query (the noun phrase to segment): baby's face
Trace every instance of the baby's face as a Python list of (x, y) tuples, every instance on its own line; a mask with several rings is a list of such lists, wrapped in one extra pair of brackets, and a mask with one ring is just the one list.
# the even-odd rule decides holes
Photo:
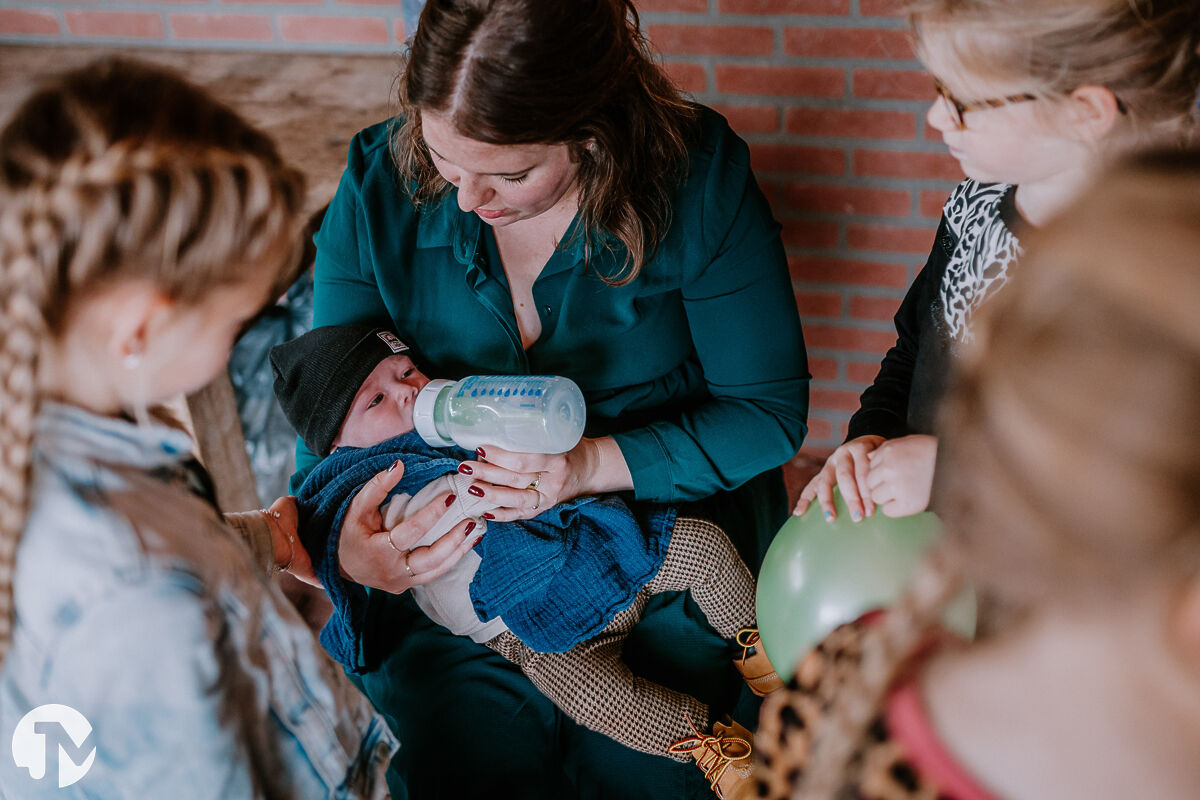
[(417, 394), (430, 380), (414, 366), (408, 355), (395, 355), (382, 360), (361, 385), (353, 400), (333, 447), (345, 446), (364, 447), (371, 446), (414, 429), (413, 406)]

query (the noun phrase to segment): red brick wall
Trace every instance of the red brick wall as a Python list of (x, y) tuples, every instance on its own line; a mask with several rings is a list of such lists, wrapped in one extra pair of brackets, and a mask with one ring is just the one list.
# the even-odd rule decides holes
[[(929, 249), (940, 206), (961, 172), (922, 117), (932, 96), (931, 82), (912, 57), (904, 20), (895, 14), (896, 0), (637, 0), (644, 26), (674, 78), (697, 99), (721, 110), (750, 144), (754, 167), (783, 227), (795, 294), (803, 319), (813, 375), (811, 433), (805, 449), (818, 454), (839, 442), (862, 389), (873, 378), (880, 356), (895, 341), (891, 317)], [(387, 53), (398, 51), (421, 0), (162, 0), (6, 0), (0, 11), (0, 42), (82, 42), (137, 46)]]
[(679, 83), (700, 99), (722, 111), (750, 144), (754, 168), (783, 227), (797, 304), (802, 314), (813, 376), (811, 430), (805, 449), (819, 454), (840, 442), (861, 390), (874, 378), (880, 356), (896, 339), (891, 318), (929, 250), (942, 202), (962, 173), (923, 118), (933, 95), (931, 81), (915, 60), (897, 0), (639, 0), (646, 29)]
[(406, 35), (405, 19), (414, 20), (417, 7), (412, 0), (264, 0), (22, 0), (8, 0), (0, 11), (0, 43), (65, 43), (192, 48), (303, 50), (327, 52), (390, 52), (398, 50)]

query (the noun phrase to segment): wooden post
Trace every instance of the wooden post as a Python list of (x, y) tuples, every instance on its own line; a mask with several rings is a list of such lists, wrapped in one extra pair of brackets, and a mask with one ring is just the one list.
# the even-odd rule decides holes
[(244, 511), (260, 507), (255, 478), (251, 466), (237, 409), (236, 399), (228, 371), (221, 373), (208, 384), (185, 399), (199, 457), (214, 482), (218, 505), (223, 512)]

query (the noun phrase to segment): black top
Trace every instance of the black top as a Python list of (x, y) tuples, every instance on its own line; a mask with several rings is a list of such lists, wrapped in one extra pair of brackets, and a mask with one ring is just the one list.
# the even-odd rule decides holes
[(982, 184), (968, 178), (956, 188), (946, 203), (930, 257), (910, 288), (894, 319), (898, 334), (897, 343), (886, 354), (874, 382), (861, 394), (860, 408), (849, 421), (847, 440), (871, 434), (892, 438), (933, 432), (937, 404), (945, 387), (952, 354), (957, 344), (971, 340), (969, 320), (977, 306), (1007, 282), (1009, 267), (1022, 253), (1017, 236), (1028, 224), (1020, 216), (1014, 201), (1015, 186), (1000, 184)]

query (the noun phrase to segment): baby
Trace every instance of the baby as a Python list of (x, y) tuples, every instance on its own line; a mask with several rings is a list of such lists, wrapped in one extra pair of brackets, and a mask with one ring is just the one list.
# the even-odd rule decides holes
[[(649, 596), (659, 592), (688, 590), (716, 632), (744, 645), (743, 656), (734, 662), (754, 692), (764, 694), (780, 684), (754, 637), (754, 580), (724, 533), (706, 520), (677, 518), (674, 508), (657, 505), (638, 517), (620, 498), (581, 497), (548, 508), (531, 520), (489, 523), (488, 532), (447, 574), (411, 589), (416, 603), (434, 622), (491, 648), (521, 668), (534, 684), (575, 721), (640, 751), (686, 760), (712, 721), (708, 707), (694, 698), (634, 676), (621, 659), (622, 641), (639, 620)], [(483, 514), (495, 506), (466, 492), (473, 480), (456, 469), (475, 454), (456, 448), (434, 449), (413, 430), (413, 402), (428, 379), (414, 366), (411, 348), (386, 329), (360, 325), (320, 327), (270, 352), (278, 401), (308, 448), (324, 459), (299, 488), (300, 533), (336, 609), (320, 638), (334, 657), (353, 670), (366, 606), (366, 590), (340, 576), (336, 557), (338, 532), (349, 501), (367, 480), (400, 459), (405, 473), (383, 509), (386, 528), (394, 526), (446, 491), (454, 497), (445, 515), (419, 544), (428, 544), (468, 517), (484, 528)], [(717, 736), (736, 729), (717, 722)]]

